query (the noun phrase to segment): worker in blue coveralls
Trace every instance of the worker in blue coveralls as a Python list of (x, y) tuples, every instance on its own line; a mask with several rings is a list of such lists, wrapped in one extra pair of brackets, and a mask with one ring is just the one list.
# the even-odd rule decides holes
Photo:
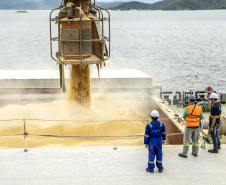
[(148, 168), (146, 168), (146, 171), (152, 173), (154, 173), (155, 164), (154, 166), (155, 157), (156, 155), (156, 165), (159, 171), (159, 173), (162, 173), (163, 169), (164, 169), (162, 163), (162, 143), (163, 145), (166, 141), (166, 136), (165, 125), (157, 120), (159, 116), (159, 113), (155, 110), (153, 110), (150, 115), (152, 119), (152, 122), (148, 123), (145, 130), (144, 141), (145, 146), (149, 149), (149, 155)]

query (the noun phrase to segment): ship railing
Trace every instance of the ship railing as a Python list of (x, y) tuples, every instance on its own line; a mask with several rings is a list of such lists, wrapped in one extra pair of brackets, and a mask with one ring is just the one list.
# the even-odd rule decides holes
[[(0, 120), (1, 123), (8, 122), (16, 122), (22, 121), (23, 123), (23, 133), (15, 134), (0, 135), (0, 137), (5, 137), (20, 136), (24, 136), (24, 152), (27, 152), (27, 137), (30, 136), (50, 137), (59, 138), (63, 138), (82, 139), (99, 139), (97, 140), (105, 139), (103, 140), (110, 139), (137, 139), (142, 138), (144, 137), (143, 133), (142, 135), (135, 134), (133, 135), (109, 136), (92, 136), (72, 135), (66, 135), (46, 134), (36, 134), (28, 132), (27, 125), (28, 127), (28, 122), (34, 121), (49, 122), (68, 122), (81, 123), (84, 125), (85, 123), (89, 124), (90, 123), (111, 122), (142, 122), (142, 123), (145, 129), (147, 123), (151, 121), (153, 119), (147, 119), (127, 120), (60, 120), (40, 119), (29, 119), (23, 118), (25, 119), (14, 119)], [(165, 134), (169, 137), (170, 136), (182, 135), (184, 133), (167, 133)], [(163, 118), (161, 119), (157, 119), (160, 121), (176, 119), (178, 118)]]

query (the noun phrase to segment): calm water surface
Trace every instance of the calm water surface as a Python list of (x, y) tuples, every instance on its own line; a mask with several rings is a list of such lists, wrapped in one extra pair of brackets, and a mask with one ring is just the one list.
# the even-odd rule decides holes
[[(204, 11), (111, 11), (111, 58), (106, 63), (108, 69), (115, 68), (133, 68), (138, 69), (146, 73), (152, 77), (155, 84), (163, 84), (163, 90), (171, 90), (193, 75), (198, 74), (199, 76), (197, 80), (193, 80), (185, 85), (182, 89), (198, 89), (202, 90), (205, 86), (212, 85), (214, 89), (222, 92), (226, 92), (226, 75), (225, 71), (226, 67), (226, 10), (208, 10)], [(1, 49), (0, 48), (1, 61), (0, 70), (17, 69), (32, 69), (54, 69), (59, 70), (54, 61), (50, 58), (49, 39), (49, 15), (50, 11), (37, 10), (19, 14), (12, 10), (0, 10), (0, 37)]]

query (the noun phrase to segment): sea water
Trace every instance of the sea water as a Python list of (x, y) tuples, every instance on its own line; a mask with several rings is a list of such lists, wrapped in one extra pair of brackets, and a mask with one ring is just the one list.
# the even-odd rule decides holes
[[(225, 71), (226, 65), (226, 10), (204, 10), (200, 11), (110, 11), (111, 17), (111, 55), (110, 59), (106, 61), (106, 69), (121, 68), (129, 69), (133, 68), (141, 70), (151, 76), (154, 84), (162, 84), (163, 90), (167, 91), (172, 90), (190, 77), (195, 74), (199, 75), (197, 79), (192, 80), (179, 89), (203, 90), (206, 86), (210, 85), (219, 92), (226, 92), (226, 75)], [(49, 16), (50, 10), (30, 10), (29, 13), (15, 13), (15, 10), (0, 10), (0, 41), (1, 45), (0, 54), (1, 58), (0, 63), (0, 70), (17, 69), (35, 70), (38, 69), (46, 70), (53, 69), (58, 70), (58, 65), (50, 58), (50, 49)], [(53, 34), (57, 34), (57, 30), (53, 29)], [(90, 70), (95, 69), (93, 65)]]

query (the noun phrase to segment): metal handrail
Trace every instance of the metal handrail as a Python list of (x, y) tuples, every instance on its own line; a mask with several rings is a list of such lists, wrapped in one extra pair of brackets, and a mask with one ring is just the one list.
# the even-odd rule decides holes
[(83, 29), (82, 28), (82, 23), (81, 10), (82, 10), (81, 7), (81, 0), (79, 0), (79, 5), (80, 9), (79, 7), (79, 12), (80, 20), (79, 18), (80, 24), (80, 51), (81, 61), (81, 65), (83, 62), (83, 45), (82, 40), (83, 42), (82, 33)]
[[(108, 10), (101, 7), (95, 5), (91, 5), (91, 7), (95, 7), (106, 11), (108, 14), (109, 19), (108, 17), (109, 28), (109, 53), (108, 57), (110, 57), (110, 14)], [(103, 24), (102, 27), (103, 29)]]
[(102, 45), (102, 60), (104, 60), (104, 45), (105, 47), (104, 43), (105, 43), (103, 39), (104, 39), (104, 28), (103, 24), (104, 26), (103, 21), (103, 14), (101, 10), (97, 7), (93, 5), (91, 5), (91, 7), (97, 10), (98, 10), (99, 13), (101, 13), (101, 18), (100, 19), (102, 23), (102, 40), (101, 38), (102, 42), (101, 41)]
[[(64, 39), (53, 38), (54, 41), (60, 41), (73, 42), (80, 42), (80, 40), (76, 40)], [(102, 41), (102, 39), (91, 39), (89, 40), (83, 40), (83, 42), (91, 42), (89, 41), (94, 42)], [(105, 39), (103, 40), (107, 40), (109, 39)]]
[(62, 6), (59, 7), (54, 9), (50, 12), (49, 22), (50, 26), (50, 46), (51, 58), (55, 61), (57, 60), (53, 57), (52, 52), (52, 24), (51, 26), (52, 22), (52, 14), (54, 11), (62, 8)]

